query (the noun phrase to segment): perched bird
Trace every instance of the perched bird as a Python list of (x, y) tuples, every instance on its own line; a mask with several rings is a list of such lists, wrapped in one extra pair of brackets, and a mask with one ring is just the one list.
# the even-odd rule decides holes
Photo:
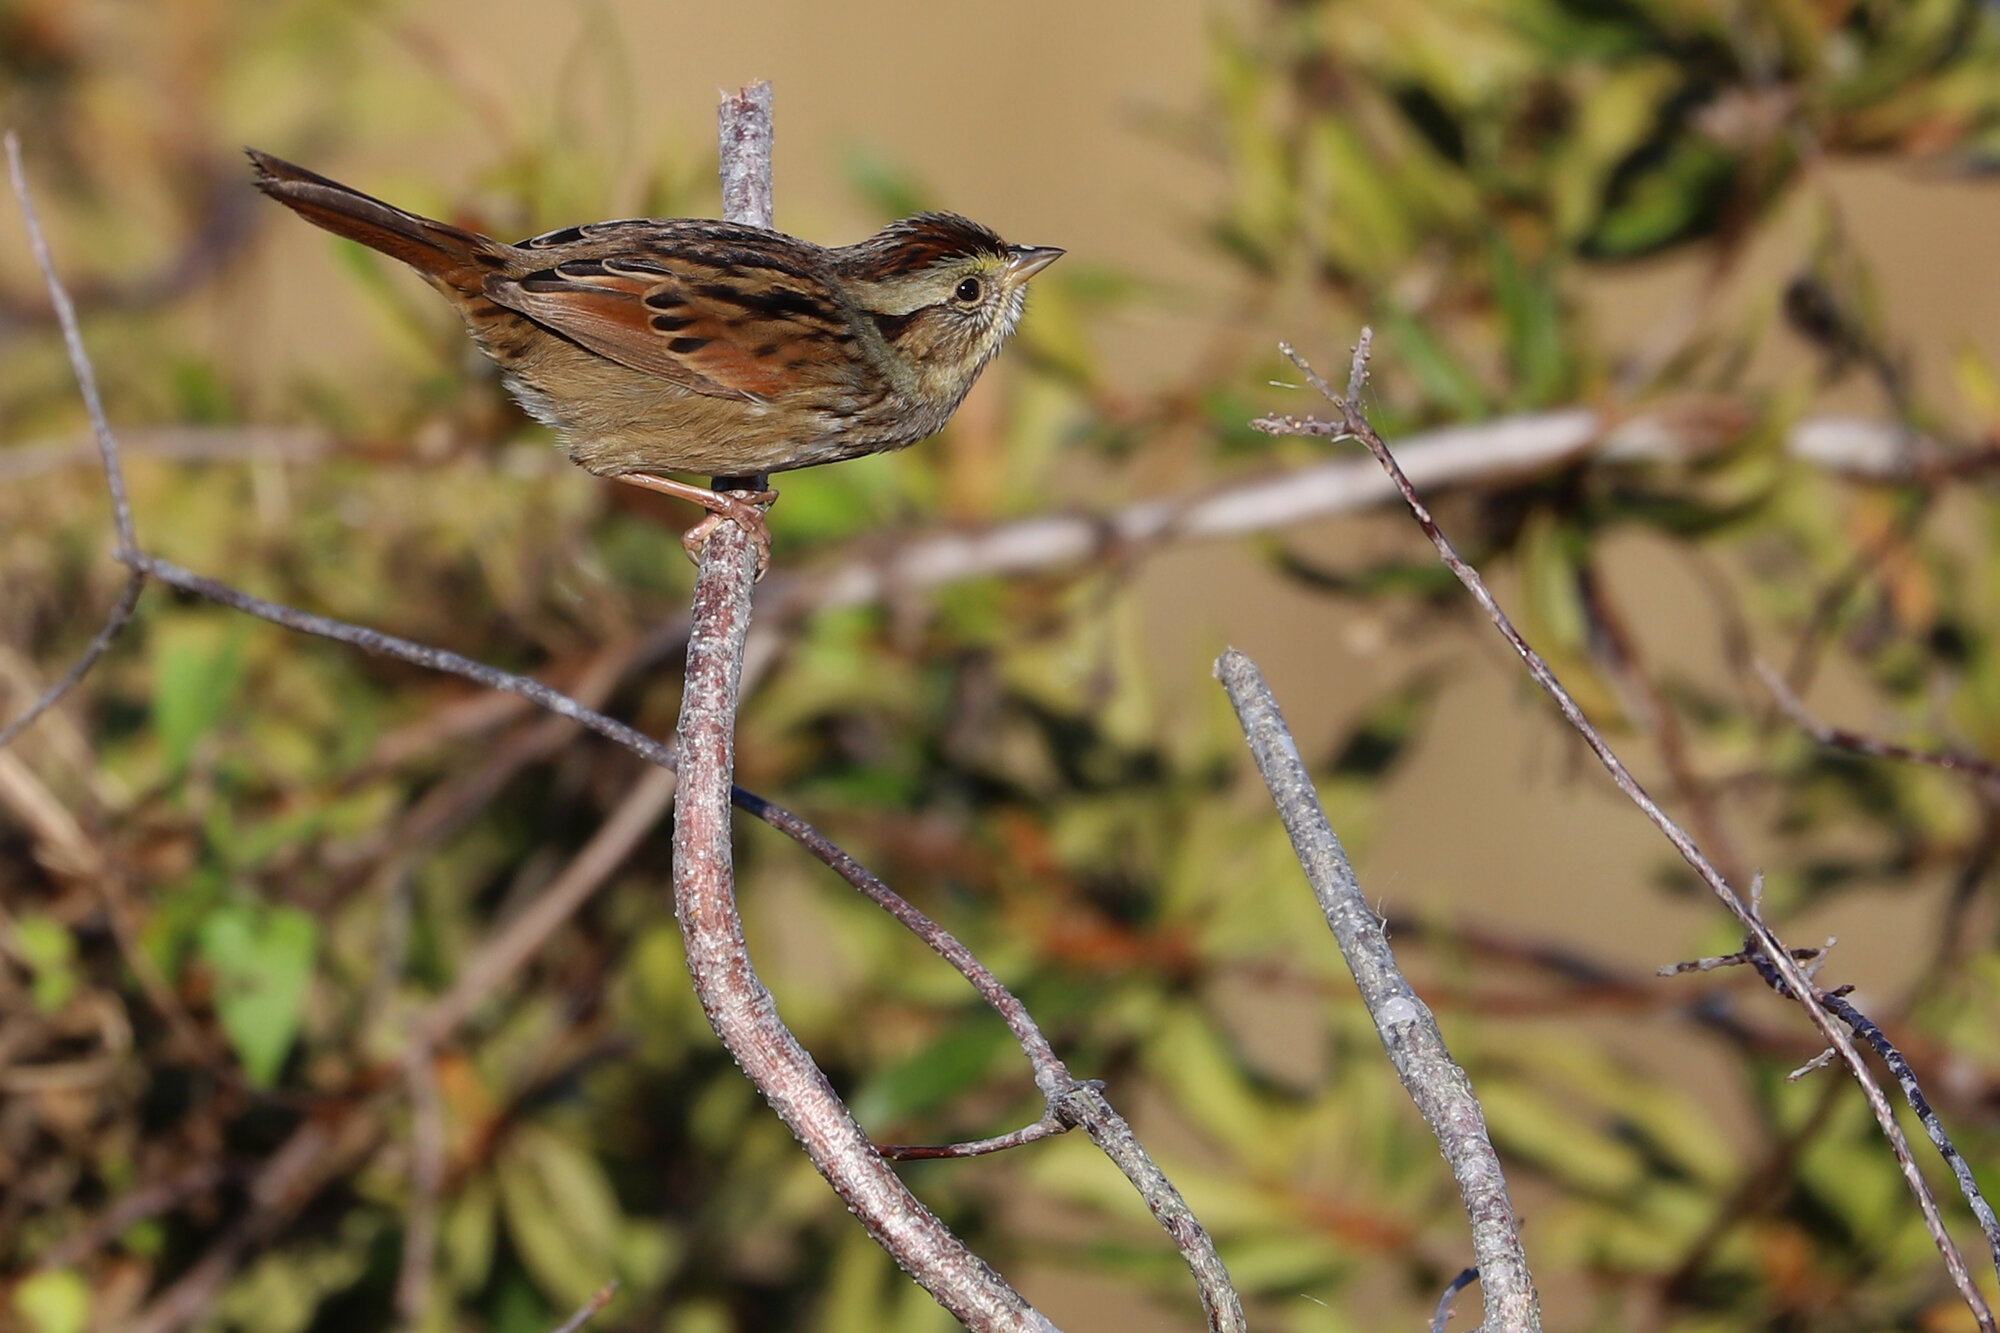
[(684, 539), (692, 555), (723, 518), (740, 521), (758, 542), (760, 572), (769, 558), (763, 511), (772, 493), (712, 490), (658, 475), (691, 471), (736, 480), (905, 447), (940, 430), (1018, 323), (1028, 280), (1064, 253), (1060, 248), (1011, 246), (989, 229), (952, 213), (925, 213), (893, 223), (857, 245), (825, 248), (775, 231), (705, 219), (639, 219), (570, 226), (513, 245), (400, 209), (260, 151), (248, 150), (260, 189), (316, 225), (409, 264), (452, 303), (525, 411), (557, 431), (571, 458), (589, 470), (691, 500), (713, 512)]

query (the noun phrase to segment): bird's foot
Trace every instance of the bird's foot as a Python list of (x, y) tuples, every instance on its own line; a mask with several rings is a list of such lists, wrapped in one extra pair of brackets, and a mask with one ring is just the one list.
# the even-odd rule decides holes
[(779, 494), (773, 490), (717, 490), (642, 473), (619, 474), (617, 480), (646, 489), (688, 500), (709, 510), (710, 514), (683, 534), (682, 543), (692, 561), (698, 565), (709, 537), (724, 522), (736, 522), (750, 538), (757, 555), (756, 578), (760, 581), (768, 571), (771, 561), (771, 536), (765, 512)]

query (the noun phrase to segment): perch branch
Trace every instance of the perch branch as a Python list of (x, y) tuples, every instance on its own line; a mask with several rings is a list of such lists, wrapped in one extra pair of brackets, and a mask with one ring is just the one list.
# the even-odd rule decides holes
[[(1048, 1330), (1054, 1327), (969, 1249), (907, 1189), (855, 1120), (817, 1065), (784, 1024), (752, 964), (734, 898), (731, 811), (735, 713), (756, 568), (751, 536), (739, 523), (716, 526), (703, 549), (695, 587), (678, 739), (681, 762), (673, 841), (675, 902), (696, 994), (719, 1039), (803, 1146), (814, 1164), (876, 1240), (959, 1321), (974, 1330)], [(770, 88), (761, 83), (723, 101), (720, 132), (724, 189), (731, 221), (769, 226)]]

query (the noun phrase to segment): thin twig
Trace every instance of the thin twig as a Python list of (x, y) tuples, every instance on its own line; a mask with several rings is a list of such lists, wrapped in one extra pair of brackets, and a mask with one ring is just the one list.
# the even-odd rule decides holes
[(975, 1157), (1012, 1149), (1065, 1133), (1073, 1127), (1052, 1111), (1039, 1120), (1018, 1130), (984, 1139), (945, 1145), (877, 1145), (877, 1151), (886, 1158), (899, 1161), (958, 1159)]
[(410, 1202), (405, 1210), (402, 1259), (396, 1292), (396, 1314), (406, 1330), (420, 1328), (428, 1311), (433, 1284), (439, 1198), (443, 1186), (445, 1163), (443, 1110), (433, 1058), (427, 1049), (423, 1058), (405, 1061), (405, 1081), (411, 1114), (410, 1149)]
[(1926, 1098), (1906, 1058), (1873, 1021), (1838, 994), (1824, 996), (1825, 1006), (1871, 1045), (1896, 1078), (1905, 1098), (1948, 1167), (1976, 1218), (1995, 1261), (2000, 1267), (2000, 1220), (1979, 1189), (1971, 1169), (1944, 1130), (1942, 1122)]
[(1038, 1087), (1049, 1101), (1049, 1114), (1029, 1128), (976, 1144), (938, 1148), (877, 1148), (886, 1155), (900, 1159), (975, 1155), (1038, 1140), (1052, 1121), (1081, 1127), (1129, 1179), (1180, 1251), (1194, 1279), (1213, 1333), (1242, 1333), (1248, 1327), (1241, 1303), (1212, 1239), (1183, 1198), (1104, 1097), (1099, 1084), (1076, 1080), (1025, 1007), (963, 944), (800, 817), (738, 788), (733, 797), (737, 806), (783, 832), (893, 916), (961, 974), (1001, 1017), (1030, 1061)]
[(614, 1298), (621, 1284), (614, 1280), (605, 1285), (569, 1318), (554, 1329), (551, 1333), (576, 1333)]
[[(1731, 954), (1705, 957), (1661, 966), (1656, 971), (1656, 976), (1669, 977), (1747, 965), (1753, 963), (1753, 955), (1747, 951), (1738, 951)], [(1800, 961), (1809, 961), (1819, 957), (1824, 950), (1816, 947), (1802, 947), (1790, 950), (1791, 956)]]
[(1129, 1124), (1104, 1097), (1099, 1083), (1080, 1083), (1056, 1105), (1057, 1112), (1082, 1129), (1136, 1187), (1155, 1218), (1174, 1241), (1195, 1278), (1210, 1329), (1217, 1333), (1247, 1333), (1247, 1320), (1232, 1281), (1208, 1234), (1178, 1191), (1141, 1146)]
[[(116, 442), (109, 429), (92, 365), (86, 353), (73, 305), (58, 276), (22, 164), (19, 137), (10, 129), (3, 137), (10, 179), (29, 237), (31, 249), (46, 282), (74, 373), (95, 431), (100, 461), (104, 468), (112, 504), (118, 558), (126, 560), (138, 550), (130, 502)], [(144, 588), (145, 573), (135, 567), (108, 617), (76, 662), (23, 713), (0, 731), (1, 749), (79, 684), (128, 623)]]
[(1780, 673), (1761, 660), (1755, 660), (1752, 667), (1781, 710), (1804, 732), (1823, 745), (1867, 756), (1917, 764), (1959, 774), (1975, 780), (1989, 800), (2000, 798), (2000, 764), (1963, 752), (1947, 750), (1927, 750), (1884, 741), (1825, 723), (1812, 713)]
[(883, 909), (958, 971), (1005, 1022), (1031, 1063), (1038, 1088), (1051, 1101), (1068, 1092), (1077, 1083), (1027, 1009), (968, 948), (800, 816), (739, 787), (733, 793), (734, 804), (788, 836)]
[(1430, 1325), (1431, 1333), (1443, 1333), (1452, 1313), (1452, 1308), (1458, 1294), (1466, 1287), (1479, 1278), (1479, 1270), (1473, 1266), (1461, 1271), (1446, 1288), (1440, 1297)]
[[(1874, 739), (1818, 720), (1779, 673), (1760, 660), (1752, 663), (1756, 672), (1783, 712), (1800, 728), (1822, 744), (1864, 755), (1937, 768), (1970, 777), (1990, 804), (2000, 797), (2000, 765), (1961, 752), (1924, 750)], [(1898, 1081), (1905, 1098), (1949, 1168), (1981, 1228), (1996, 1266), (2000, 1272), (2000, 1219), (1979, 1189), (1975, 1178), (1927, 1100), (1907, 1060), (1873, 1021), (1840, 996), (1825, 996), (1826, 1007), (1873, 1047)], [(1825, 1062), (1823, 1056), (1790, 1075), (1794, 1080)]]
[(129, 622), (145, 586), (147, 576), (142, 572), (134, 572), (128, 577), (120, 596), (96, 634), (79, 657), (62, 676), (45, 690), (24, 713), (0, 730), (0, 749), (4, 749), (42, 715), (68, 695), (88, 674)]
[(603, 735), (653, 763), (672, 768), (674, 761), (671, 748), (533, 679), (510, 673), (452, 652), (270, 601), (149, 555), (135, 554), (131, 560), (148, 574), (169, 585), (292, 630), (334, 640), (369, 653), (394, 658), (428, 669), (462, 677), (487, 687), (520, 695), (537, 705)]
[(1594, 562), (1584, 564), (1579, 571), (1579, 590), (1593, 628), (1592, 641), (1602, 640), (1602, 650), (1593, 654), (1614, 683), (1626, 686), (1628, 703), (1640, 729), (1652, 736), (1671, 787), (1689, 813), (1690, 824), (1728, 876), (1739, 878), (1745, 865), (1734, 837), (1730, 832), (1714, 784), (1700, 778), (1676, 711), (1669, 704), (1660, 683), (1646, 665), (1640, 642), (1607, 590), (1603, 570)]
[(1266, 432), (1336, 436), (1360, 441), (1389, 475), (1441, 557), (1523, 661), (1530, 674), (1609, 773), (1615, 784), (1634, 802), (1745, 929), (1788, 996), (1797, 1001), (1861, 1086), (1953, 1281), (1983, 1331), (1996, 1333), (1994, 1318), (1946, 1227), (1885, 1093), (1872, 1076), (1847, 1030), (1825, 1007), (1816, 988), (1781, 941), (1730, 886), (1688, 834), (1654, 801), (1606, 742), (1544, 660), (1517, 631), (1477, 571), (1465, 562), (1439, 527), (1421, 497), (1357, 404), (1365, 379), (1372, 333), (1365, 328), (1353, 354), (1347, 395), (1341, 396), (1286, 343), (1280, 348), (1339, 413), (1337, 422), (1267, 418), (1252, 424)]
[(114, 525), (118, 540), (117, 554), (122, 561), (139, 550), (129, 496), (116, 440), (110, 430), (92, 365), (84, 347), (74, 306), (59, 279), (23, 169), (18, 136), (11, 129), (3, 135), (11, 182), (27, 227), (32, 252), (48, 287), (51, 303), (60, 325), (69, 359), (94, 430), (111, 500)]
[(1214, 671), (1226, 689), (1303, 868), (1396, 1071), (1439, 1142), (1470, 1217), (1475, 1261), (1481, 1274), (1486, 1333), (1533, 1333), (1541, 1327), (1539, 1303), (1500, 1163), (1469, 1080), (1449, 1052), (1432, 1013), (1403, 976), (1379, 919), (1365, 898), (1278, 705), (1261, 673), (1248, 657), (1232, 647), (1219, 657)]

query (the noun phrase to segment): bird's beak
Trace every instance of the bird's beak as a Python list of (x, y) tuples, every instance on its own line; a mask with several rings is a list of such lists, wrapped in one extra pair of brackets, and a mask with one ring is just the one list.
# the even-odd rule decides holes
[(1006, 279), (1010, 286), (1020, 284), (1041, 271), (1065, 253), (1062, 248), (1013, 246), (1004, 270)]

